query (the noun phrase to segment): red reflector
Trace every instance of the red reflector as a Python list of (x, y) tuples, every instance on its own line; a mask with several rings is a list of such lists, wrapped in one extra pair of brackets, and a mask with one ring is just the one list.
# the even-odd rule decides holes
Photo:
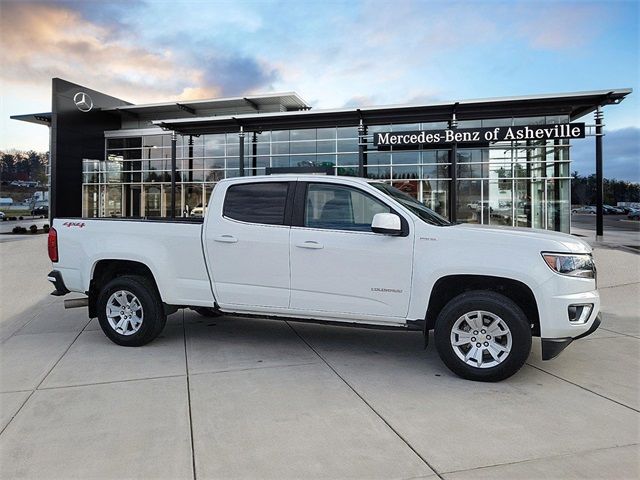
[(52, 227), (49, 231), (48, 236), (48, 253), (49, 257), (52, 262), (58, 262), (58, 251), (57, 238), (57, 234), (56, 230)]

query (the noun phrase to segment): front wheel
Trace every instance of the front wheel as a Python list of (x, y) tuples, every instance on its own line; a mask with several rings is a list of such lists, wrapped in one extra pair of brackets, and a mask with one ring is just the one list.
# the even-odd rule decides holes
[(97, 308), (99, 324), (108, 338), (118, 345), (127, 346), (141, 346), (150, 342), (160, 334), (166, 324), (166, 318), (161, 301), (154, 285), (146, 277), (134, 275), (126, 275), (114, 278), (103, 287), (97, 298)]
[(436, 347), (441, 358), (447, 367), (462, 378), (478, 381), (500, 381), (513, 375), (523, 366), (530, 353), (532, 338), (530, 324), (520, 307), (506, 296), (490, 291), (470, 291), (459, 295), (447, 303), (440, 313), (436, 321), (434, 334)]

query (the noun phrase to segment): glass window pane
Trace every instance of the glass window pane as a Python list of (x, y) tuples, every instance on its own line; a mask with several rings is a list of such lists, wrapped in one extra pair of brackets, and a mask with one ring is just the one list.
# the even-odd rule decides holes
[(351, 140), (338, 140), (337, 143), (337, 150), (339, 153), (342, 152), (358, 152), (358, 141), (357, 139), (353, 139)]
[(290, 152), (290, 143), (273, 143), (272, 146), (272, 154), (275, 155), (280, 155), (287, 154), (287, 156)]
[(223, 215), (240, 221), (264, 224), (283, 225), (286, 201), (289, 184), (288, 182), (264, 182), (266, 183), (242, 184), (232, 186), (227, 190), (223, 207)]
[(335, 140), (331, 140), (329, 141), (318, 141), (316, 146), (317, 152), (318, 153), (335, 153), (336, 151), (336, 142)]
[[(357, 139), (358, 137), (358, 127), (338, 127), (337, 130), (337, 137), (343, 139), (348, 138), (352, 138)], [(357, 145), (357, 140), (356, 143)]]
[(391, 152), (367, 152), (367, 165), (389, 165), (391, 162)]
[(290, 154), (304, 154), (311, 153), (316, 154), (316, 141), (300, 141), (298, 142), (292, 142), (290, 145)]
[(321, 128), (317, 129), (317, 139), (320, 140), (324, 140), (335, 139), (336, 137), (336, 128)]
[(498, 119), (488, 119), (482, 120), (482, 127), (486, 127), (507, 126), (511, 126), (512, 124), (513, 119), (511, 118), (502, 118)]
[(482, 206), (481, 189), (481, 180), (462, 180), (457, 182), (457, 203), (456, 208), (457, 216), (457, 220), (466, 223), (480, 223), (481, 211)]
[(398, 166), (394, 165), (392, 169), (394, 179), (417, 179), (419, 175), (419, 165), (402, 165)]
[(83, 211), (82, 215), (86, 218), (94, 218), (99, 216), (99, 186), (95, 185), (88, 185), (83, 187)]
[(305, 226), (313, 228), (334, 229), (356, 231), (371, 231), (371, 223), (375, 214), (380, 213), (389, 213), (390, 209), (382, 202), (358, 190), (336, 185), (310, 184), (307, 191), (305, 214)]
[(484, 223), (494, 225), (509, 226), (513, 226), (513, 203), (512, 180), (491, 180), (484, 183), (484, 199), (489, 211), (484, 213)]
[(205, 172), (205, 181), (208, 182), (217, 182), (225, 178), (224, 171), (225, 170), (213, 170)]
[(273, 131), (271, 137), (272, 137), (272, 141), (289, 141), (289, 131), (287, 130), (283, 130), (279, 131)]
[(420, 152), (416, 151), (405, 151), (399, 150), (401, 151), (392, 151), (392, 162), (394, 165), (403, 164), (416, 164), (420, 163)]
[(387, 180), (391, 178), (391, 170), (389, 166), (380, 166), (382, 167), (374, 166), (367, 166), (366, 169), (367, 174), (367, 178), (374, 179)]
[(204, 141), (204, 155), (209, 157), (220, 156), (225, 156), (225, 135), (206, 135)]
[(437, 213), (446, 218), (449, 218), (448, 203), (448, 194), (450, 182), (448, 181), (427, 180), (422, 182), (422, 200), (423, 204)]
[(290, 141), (305, 140), (314, 140), (315, 142), (316, 136), (316, 129), (303, 129), (299, 130), (290, 130)]
[(150, 217), (159, 217), (162, 215), (161, 206), (161, 188), (158, 184), (158, 186), (144, 186), (144, 192), (145, 216)]
[(143, 147), (161, 147), (163, 146), (162, 141), (162, 135), (147, 135), (143, 137)]

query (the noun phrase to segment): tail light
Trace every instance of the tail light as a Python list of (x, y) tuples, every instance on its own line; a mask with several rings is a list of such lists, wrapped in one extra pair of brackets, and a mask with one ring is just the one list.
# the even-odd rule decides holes
[(55, 263), (59, 261), (58, 255), (57, 232), (53, 227), (49, 229), (48, 238), (48, 254), (51, 261)]

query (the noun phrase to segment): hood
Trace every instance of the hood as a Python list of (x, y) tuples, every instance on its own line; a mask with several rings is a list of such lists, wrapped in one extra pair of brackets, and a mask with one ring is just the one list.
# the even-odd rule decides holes
[(444, 227), (460, 233), (467, 232), (469, 235), (485, 237), (486, 241), (491, 241), (494, 237), (496, 242), (509, 238), (509, 242), (527, 243), (532, 247), (539, 248), (541, 252), (545, 250), (550, 251), (572, 253), (592, 253), (592, 248), (588, 243), (572, 235), (552, 231), (537, 229), (517, 227), (506, 227), (471, 224), (460, 224), (449, 227)]

